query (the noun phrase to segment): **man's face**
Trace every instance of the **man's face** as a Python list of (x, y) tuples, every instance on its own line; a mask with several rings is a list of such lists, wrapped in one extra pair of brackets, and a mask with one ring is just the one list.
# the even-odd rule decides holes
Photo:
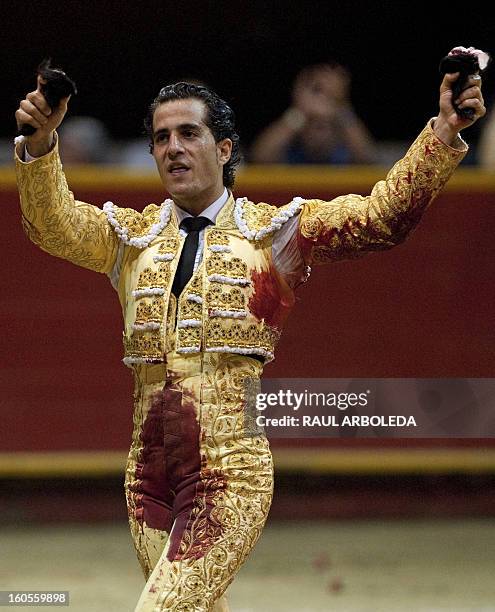
[(176, 203), (194, 213), (199, 213), (223, 193), (223, 167), (230, 158), (232, 146), (230, 138), (216, 143), (212, 133), (204, 121), (207, 108), (201, 100), (194, 98), (166, 101), (156, 108), (153, 118), (153, 153), (160, 176), (166, 189)]

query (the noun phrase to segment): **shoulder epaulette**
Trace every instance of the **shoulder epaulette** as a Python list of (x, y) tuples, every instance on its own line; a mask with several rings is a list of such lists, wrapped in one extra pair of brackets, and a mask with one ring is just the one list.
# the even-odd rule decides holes
[(148, 246), (155, 237), (159, 235), (166, 226), (170, 219), (172, 204), (172, 200), (168, 199), (160, 206), (153, 204), (146, 206), (142, 213), (130, 208), (123, 208), (116, 206), (111, 202), (104, 203), (103, 209), (107, 216), (108, 220), (121, 240), (127, 245), (142, 249)]
[(246, 198), (237, 198), (234, 209), (234, 215), (237, 226), (243, 235), (250, 240), (258, 241), (280, 229), (286, 221), (295, 215), (300, 209), (305, 201), (303, 198), (296, 197), (289, 203), (280, 207), (264, 203), (255, 204)]

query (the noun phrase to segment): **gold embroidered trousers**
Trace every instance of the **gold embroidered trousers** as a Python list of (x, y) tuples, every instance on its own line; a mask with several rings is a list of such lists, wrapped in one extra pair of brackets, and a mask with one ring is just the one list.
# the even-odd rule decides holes
[(138, 558), (147, 581), (136, 608), (136, 612), (195, 612), (228, 610), (223, 594), (258, 539), (267, 517), (273, 493), (273, 465), (268, 443), (265, 436), (248, 428), (244, 402), (246, 377), (258, 379), (261, 374), (262, 364), (249, 356), (220, 353), (180, 354), (168, 352), (166, 363), (155, 365), (135, 365), (134, 430), (126, 471), (125, 488), (131, 530)]

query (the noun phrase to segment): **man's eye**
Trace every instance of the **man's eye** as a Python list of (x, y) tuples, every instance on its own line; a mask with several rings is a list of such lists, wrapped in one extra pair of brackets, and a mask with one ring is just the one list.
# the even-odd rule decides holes
[(167, 138), (167, 136), (166, 135), (162, 133), (155, 136), (155, 143), (162, 143), (166, 142)]
[(188, 130), (184, 132), (184, 136), (188, 138), (190, 138), (194, 137), (195, 133), (193, 132), (194, 131)]

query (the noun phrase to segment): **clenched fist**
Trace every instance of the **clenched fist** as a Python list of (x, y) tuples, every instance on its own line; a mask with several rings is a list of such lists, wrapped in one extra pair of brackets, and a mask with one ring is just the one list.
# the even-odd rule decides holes
[[(453, 144), (459, 132), (472, 124), (487, 113), (481, 89), (481, 77), (477, 75), (471, 75), (467, 81), (465, 87), (456, 100), (453, 100), (453, 85), (459, 76), (459, 73), (446, 73), (440, 87), (439, 107), (440, 111), (434, 125), (434, 130), (438, 137), (445, 143), (449, 145)], [(463, 117), (457, 114), (454, 103), (461, 109), (468, 108), (473, 109), (473, 114), (472, 118)]]
[(33, 157), (38, 157), (49, 152), (53, 142), (54, 132), (61, 123), (67, 111), (69, 96), (61, 99), (60, 103), (56, 108), (51, 109), (41, 91), (41, 85), (47, 83), (38, 75), (37, 82), (37, 89), (27, 94), (25, 99), (21, 101), (20, 105), (15, 114), (16, 121), (19, 129), (21, 125), (28, 124), (37, 129), (34, 134), (25, 137), (28, 151)]

